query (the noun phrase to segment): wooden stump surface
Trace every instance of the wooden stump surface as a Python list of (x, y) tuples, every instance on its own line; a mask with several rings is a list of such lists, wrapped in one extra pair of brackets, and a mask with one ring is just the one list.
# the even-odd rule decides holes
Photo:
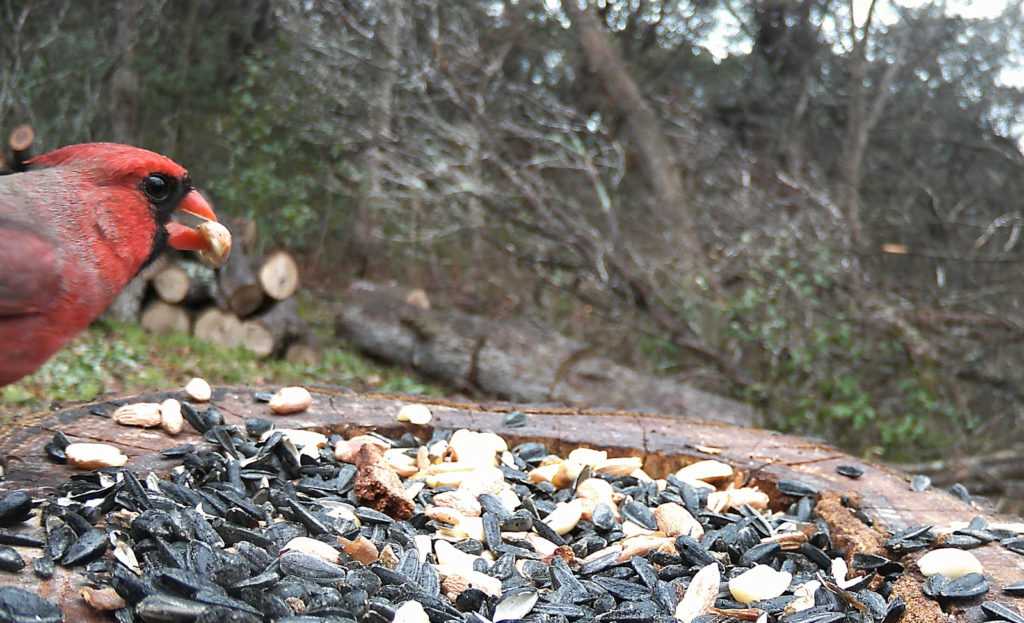
[[(246, 417), (272, 417), (279, 428), (306, 428), (348, 436), (371, 430), (393, 436), (409, 430), (422, 439), (428, 438), (430, 430), (395, 421), (399, 406), (413, 401), (428, 404), (435, 416), (430, 426), (452, 429), (463, 428), (496, 432), (508, 440), (510, 447), (525, 441), (541, 441), (561, 457), (579, 445), (605, 449), (613, 456), (643, 456), (646, 471), (658, 477), (701, 458), (714, 458), (732, 464), (783, 504), (792, 501), (778, 494), (773, 485), (781, 479), (796, 479), (824, 490), (853, 496), (883, 531), (891, 533), (912, 525), (932, 524), (940, 528), (981, 515), (993, 522), (1020, 521), (1016, 518), (998, 517), (983, 508), (973, 507), (942, 491), (911, 492), (907, 475), (845, 455), (823, 444), (767, 431), (712, 422), (620, 412), (604, 412), (517, 405), (475, 405), (421, 397), (385, 395), (357, 395), (341, 389), (313, 389), (314, 403), (308, 411), (290, 416), (275, 416), (252, 396), (267, 387), (217, 387), (211, 402), (222, 411), (228, 424), (241, 424)], [(73, 441), (92, 441), (114, 444), (130, 457), (127, 466), (143, 476), (153, 470), (162, 475), (177, 462), (165, 459), (157, 452), (182, 443), (206, 444), (189, 426), (179, 437), (169, 437), (161, 429), (138, 429), (115, 425), (110, 417), (116, 407), (127, 402), (160, 401), (169, 397), (187, 400), (183, 390), (142, 395), (113, 397), (20, 422), (0, 435), (0, 456), (15, 455), (22, 460), (8, 462), (7, 479), (0, 483), (0, 495), (19, 488), (39, 497), (63, 482), (77, 470), (69, 466), (48, 461), (43, 448), (55, 431), (63, 431)], [(111, 620), (87, 607), (76, 592), (83, 586), (81, 573), (61, 569), (51, 580), (41, 581), (29, 570), (40, 550), (19, 547), (29, 566), (19, 574), (0, 573), (0, 584), (17, 584), (61, 603), (69, 619), (77, 622)], [(992, 589), (987, 596), (1017, 609), (1019, 601), (1002, 593), (1002, 586), (1024, 579), (1024, 558), (992, 543), (972, 551), (982, 563)], [(503, 416), (516, 409), (529, 415), (526, 426), (506, 429), (502, 423)], [(850, 479), (834, 472), (839, 464), (857, 464), (866, 471), (858, 480)], [(957, 621), (984, 621), (977, 605), (958, 614)], [(37, 520), (31, 519), (21, 528), (41, 536)], [(921, 616), (906, 621), (940, 620)]]

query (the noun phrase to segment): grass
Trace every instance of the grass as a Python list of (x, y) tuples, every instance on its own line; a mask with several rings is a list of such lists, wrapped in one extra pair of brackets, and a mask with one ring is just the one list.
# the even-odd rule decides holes
[(86, 401), (108, 392), (131, 393), (173, 389), (182, 385), (194, 376), (201, 376), (212, 384), (294, 384), (344, 386), (359, 391), (399, 392), (442, 395), (439, 388), (407, 375), (400, 370), (379, 365), (351, 351), (334, 346), (324, 348), (322, 364), (313, 366), (273, 359), (260, 359), (242, 348), (226, 349), (214, 346), (186, 334), (152, 335), (135, 325), (104, 320), (95, 323), (66, 346), (34, 374), (0, 389), (0, 427), (26, 416), (58, 408), (70, 402)]

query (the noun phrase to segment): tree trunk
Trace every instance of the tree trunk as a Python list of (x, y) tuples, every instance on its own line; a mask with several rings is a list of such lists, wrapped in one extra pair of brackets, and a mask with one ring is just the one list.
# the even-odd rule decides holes
[(135, 66), (135, 48), (139, 38), (139, 29), (143, 0), (119, 0), (117, 7), (117, 23), (113, 46), (119, 57), (116, 67), (110, 76), (110, 99), (108, 103), (108, 112), (111, 123), (111, 137), (115, 142), (130, 143), (135, 140), (137, 131), (137, 110), (139, 83), (138, 75)]
[(356, 260), (360, 266), (360, 272), (365, 271), (373, 252), (374, 241), (377, 237), (381, 219), (380, 215), (386, 201), (386, 194), (383, 185), (386, 154), (383, 146), (392, 140), (391, 131), (394, 90), (401, 67), (402, 44), (403, 32), (406, 26), (404, 4), (395, 0), (382, 0), (382, 13), (390, 16), (376, 30), (375, 34), (379, 42), (379, 78), (375, 91), (370, 94), (370, 143), (367, 147), (364, 160), (365, 182), (364, 196), (358, 203), (353, 231)]
[(653, 109), (648, 105), (621, 56), (613, 47), (591, 7), (580, 8), (575, 0), (564, 0), (562, 4), (581, 43), (588, 71), (598, 78), (610, 104), (625, 117), (643, 171), (652, 184), (659, 215), (669, 215), (676, 226), (673, 234), (695, 274), (705, 272), (705, 257), (686, 200), (681, 178), (670, 147), (665, 138)]
[(849, 75), (847, 86), (848, 95), (846, 124), (841, 157), (841, 178), (838, 196), (838, 204), (843, 213), (850, 238), (854, 245), (863, 247), (866, 243), (863, 237), (861, 210), (860, 185), (862, 180), (864, 159), (871, 134), (877, 125), (893, 92), (893, 84), (905, 61), (905, 42), (901, 44), (874, 91), (872, 100), (866, 88), (867, 43), (872, 24), (876, 2), (872, 0), (864, 24), (857, 28), (851, 13), (849, 31), (853, 44), (847, 63)]

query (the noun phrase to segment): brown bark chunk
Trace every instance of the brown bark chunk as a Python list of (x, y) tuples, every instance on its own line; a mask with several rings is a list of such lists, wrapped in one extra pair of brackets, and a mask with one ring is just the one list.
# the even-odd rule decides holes
[(832, 491), (825, 491), (820, 496), (815, 508), (816, 513), (829, 524), (831, 536), (835, 546), (848, 552), (848, 558), (855, 553), (867, 553), (884, 556), (889, 556), (884, 547), (885, 536), (876, 530), (866, 525), (851, 513), (850, 509), (842, 504), (839, 493)]
[(383, 448), (372, 444), (364, 444), (357, 453), (356, 458), (357, 474), (354, 486), (355, 497), (362, 503), (397, 520), (407, 519), (412, 516), (415, 505), (408, 495), (396, 471), (383, 459)]

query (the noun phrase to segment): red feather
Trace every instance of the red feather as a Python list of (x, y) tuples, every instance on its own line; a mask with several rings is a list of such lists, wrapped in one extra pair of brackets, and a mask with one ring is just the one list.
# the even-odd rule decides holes
[(30, 161), (30, 171), (0, 177), (0, 387), (34, 371), (71, 338), (106, 309), (154, 251), (154, 246), (167, 236), (155, 218), (156, 209), (141, 189), (145, 177), (158, 172), (183, 183), (187, 176), (183, 168), (159, 154), (123, 145), (101, 143), (69, 146)]

